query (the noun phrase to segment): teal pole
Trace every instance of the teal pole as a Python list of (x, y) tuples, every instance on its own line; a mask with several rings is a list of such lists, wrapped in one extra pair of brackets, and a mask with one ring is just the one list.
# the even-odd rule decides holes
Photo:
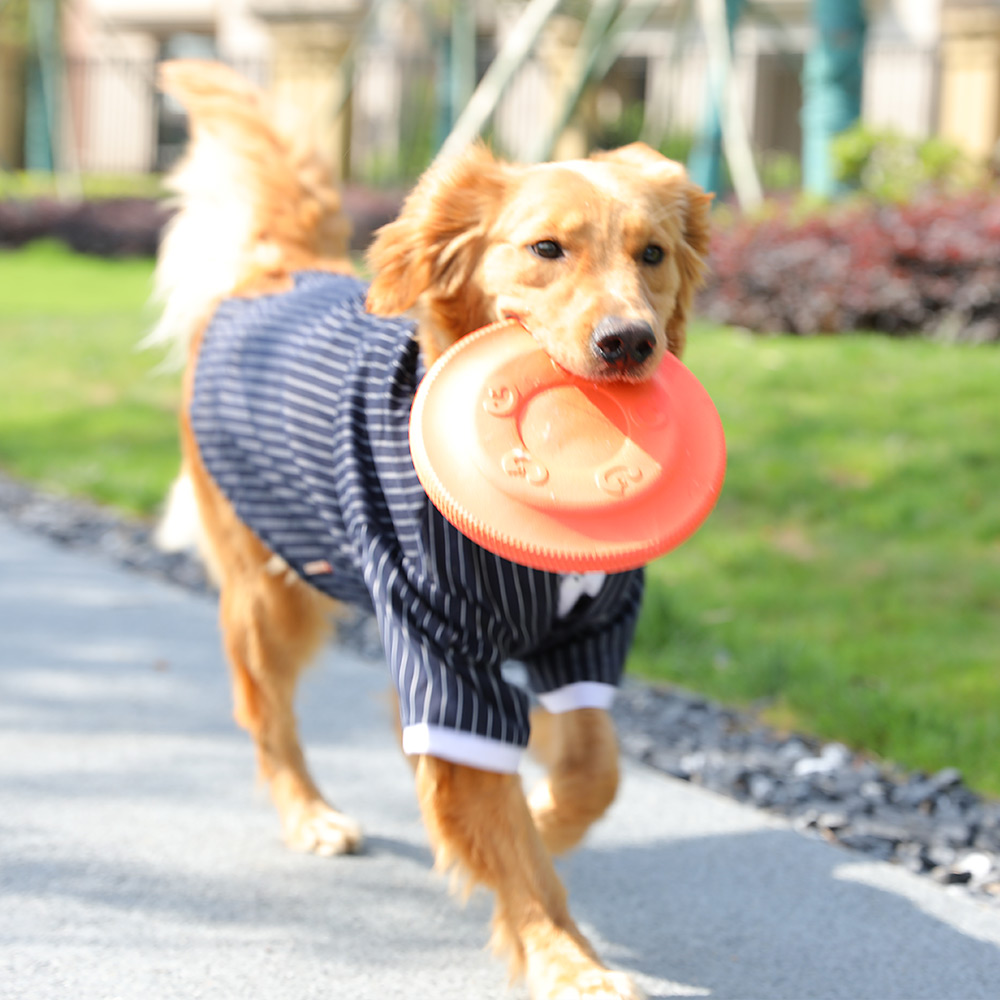
[(476, 87), (476, 26), (474, 6), (470, 0), (460, 0), (452, 5), (450, 42), (449, 83), (450, 114), (449, 131), (468, 102)]
[(857, 121), (861, 114), (863, 60), (867, 23), (862, 0), (812, 0), (812, 17), (815, 33), (814, 42), (806, 56), (803, 69), (803, 105), (801, 115), (803, 138), (803, 185), (807, 192), (827, 198), (843, 194), (847, 187), (836, 179), (831, 151), (832, 139)]
[(435, 106), (434, 149), (440, 148), (450, 132), (457, 113), (453, 106), (452, 71), (453, 60), (452, 41), (449, 35), (441, 33), (439, 24), (438, 33), (434, 40), (435, 76), (435, 88), (434, 92)]
[[(721, 193), (725, 187), (723, 148), (722, 111), (724, 96), (723, 88), (718, 85), (725, 81), (714, 81), (710, 71), (708, 75), (706, 109), (688, 160), (688, 170), (692, 180), (707, 191)], [(735, 27), (747, 0), (726, 0), (725, 5), (729, 41), (732, 48)]]
[(56, 152), (55, 145), (58, 125), (59, 69), (59, 43), (58, 0), (31, 0), (29, 7), (29, 35), (31, 39), (26, 76), (24, 155), (26, 169), (52, 173), (56, 166)]
[(435, 53), (437, 81), (435, 148), (439, 148), (450, 133), (456, 121), (473, 93), (476, 83), (475, 47), (476, 39), (475, 13), (471, 0), (458, 0), (445, 6), (444, 17), (435, 21)]

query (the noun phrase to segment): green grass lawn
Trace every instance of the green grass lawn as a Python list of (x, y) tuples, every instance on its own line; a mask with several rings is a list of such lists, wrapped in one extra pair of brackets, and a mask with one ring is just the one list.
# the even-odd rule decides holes
[[(725, 423), (730, 456), (727, 480), (719, 506), (699, 535), (650, 567), (647, 600), (630, 666), (636, 672), (760, 711), (773, 723), (845, 741), (912, 768), (959, 766), (978, 789), (1000, 795), (1000, 385), (1000, 347), (957, 347), (870, 337), (755, 339), (733, 330), (694, 328), (686, 360), (714, 396)], [(153, 374), (159, 356), (133, 350), (152, 320), (144, 308), (151, 272), (149, 262), (106, 262), (74, 257), (52, 246), (37, 246), (23, 253), (0, 255), (0, 466), (32, 480), (150, 515), (178, 467), (174, 414), (178, 378)]]
[(953, 762), (981, 789), (1000, 793), (1000, 413), (1000, 347), (960, 347), (860, 336), (814, 339), (756, 339), (733, 331), (700, 329), (694, 333), (686, 360), (715, 398), (726, 426), (729, 455), (727, 479), (719, 506), (698, 535), (651, 567), (649, 594), (632, 663), (634, 669), (733, 702), (758, 705), (772, 722), (843, 740), (914, 767), (931, 769)]
[(165, 194), (161, 176), (148, 174), (100, 174), (88, 173), (79, 178), (64, 177), (60, 180), (45, 172), (22, 172), (0, 171), (0, 199), (24, 200), (35, 198), (55, 198), (66, 195), (92, 199), (130, 197), (159, 198)]
[(145, 305), (151, 290), (152, 264), (146, 260), (107, 261), (69, 253), (55, 243), (39, 243), (22, 252), (0, 252), (0, 464), (10, 472), (50, 488), (92, 497), (136, 513), (152, 512), (178, 468), (176, 413), (180, 377), (155, 372), (162, 356), (136, 348), (155, 316)]

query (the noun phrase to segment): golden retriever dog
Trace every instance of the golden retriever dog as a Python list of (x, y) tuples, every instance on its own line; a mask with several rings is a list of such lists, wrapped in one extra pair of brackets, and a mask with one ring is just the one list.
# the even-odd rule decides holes
[[(171, 179), (181, 207), (164, 238), (157, 274), (165, 309), (156, 335), (187, 352), (181, 427), (184, 473), (196, 500), (205, 557), (219, 584), (223, 640), (232, 675), (236, 718), (254, 739), (259, 765), (291, 847), (327, 855), (354, 853), (363, 842), (359, 826), (321, 794), (307, 767), (292, 711), (297, 678), (329, 633), (338, 600), (367, 600), (375, 612), (399, 692), (403, 747), (413, 763), (419, 804), (439, 864), (495, 894), (494, 940), (537, 1000), (639, 997), (629, 976), (606, 969), (573, 920), (551, 857), (575, 846), (615, 797), (619, 774), (615, 733), (606, 709), (629, 642), (641, 594), (642, 571), (572, 580), (503, 561), (454, 533), (418, 490), (402, 433), (416, 383), (447, 347), (469, 332), (505, 318), (519, 320), (555, 362), (577, 376), (595, 380), (646, 379), (668, 351), (679, 354), (707, 248), (709, 198), (688, 180), (682, 167), (639, 143), (572, 162), (525, 166), (500, 162), (481, 145), (430, 168), (370, 248), (371, 285), (352, 275), (338, 197), (313, 154), (297, 149), (269, 123), (260, 92), (219, 64), (181, 60), (162, 67), (162, 86), (189, 111), (192, 145)], [(527, 798), (517, 773), (517, 757), (529, 738), (528, 699), (498, 674), (503, 657), (527, 662), (542, 706), (530, 711), (531, 744), (548, 775)], [(327, 382), (338, 382), (337, 407), (319, 397)], [(576, 659), (587, 660), (597, 677), (578, 679)], [(431, 692), (436, 675), (447, 675), (445, 695)], [(470, 716), (466, 731), (453, 720)]]

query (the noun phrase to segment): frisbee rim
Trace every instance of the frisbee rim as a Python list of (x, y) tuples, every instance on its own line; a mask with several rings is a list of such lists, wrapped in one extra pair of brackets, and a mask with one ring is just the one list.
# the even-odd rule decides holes
[[(697, 498), (686, 503), (679, 519), (655, 537), (630, 540), (594, 539), (595, 550), (574, 549), (517, 536), (469, 512), (444, 481), (431, 457), (422, 429), (437, 382), (456, 355), (476, 347), (485, 339), (509, 329), (531, 337), (531, 332), (515, 320), (503, 320), (469, 333), (454, 344), (430, 367), (418, 387), (411, 410), (409, 432), (411, 456), (418, 477), (433, 506), (465, 536), (500, 557), (540, 570), (560, 573), (593, 571), (620, 572), (638, 568), (685, 542), (709, 516), (720, 495), (726, 467), (726, 448), (722, 422), (708, 393), (689, 369), (673, 355), (666, 355), (652, 379), (668, 380), (687, 382), (680, 388), (696, 396), (701, 407), (697, 431), (703, 438), (701, 451), (710, 468)], [(496, 486), (479, 468), (480, 488), (503, 499), (522, 512), (529, 507), (538, 517), (571, 532), (577, 530), (576, 523), (594, 516), (592, 511), (585, 516), (551, 507), (542, 511)], [(656, 491), (606, 505), (605, 510), (619, 519), (665, 499)], [(611, 392), (617, 383), (594, 383), (603, 390)], [(567, 372), (567, 384), (582, 380)]]

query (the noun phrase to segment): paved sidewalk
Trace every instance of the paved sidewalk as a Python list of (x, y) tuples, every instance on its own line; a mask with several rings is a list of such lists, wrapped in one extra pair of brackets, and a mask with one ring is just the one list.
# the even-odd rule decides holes
[[(212, 602), (25, 535), (0, 519), (0, 997), (30, 1000), (350, 999), (355, 1000), (525, 1000), (522, 989), (505, 989), (503, 968), (484, 950), (490, 905), (482, 895), (460, 910), (431, 866), (407, 767), (397, 752), (384, 697), (386, 674), (382, 666), (334, 649), (302, 687), (301, 722), (315, 771), (337, 803), (365, 824), (370, 848), (364, 857), (327, 860), (293, 854), (280, 845), (274, 812), (254, 783), (250, 743), (232, 721)], [(779, 821), (640, 767), (629, 766), (620, 800), (583, 849), (561, 866), (578, 918), (613, 964), (633, 970), (650, 995), (749, 998), (994, 1000), (1000, 981), (1000, 911), (894, 868), (803, 838)]]

